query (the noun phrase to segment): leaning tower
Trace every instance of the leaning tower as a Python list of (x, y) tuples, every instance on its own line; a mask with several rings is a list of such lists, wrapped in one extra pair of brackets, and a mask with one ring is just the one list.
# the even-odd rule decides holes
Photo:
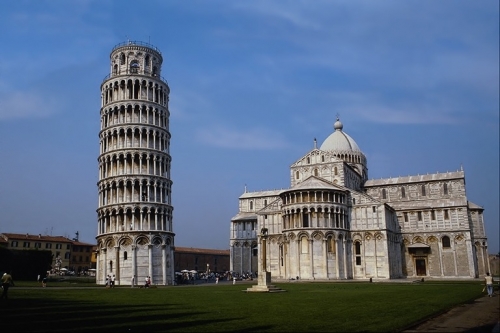
[(153, 284), (165, 285), (174, 282), (174, 235), (172, 225), (172, 208), (171, 194), (172, 182), (170, 176), (171, 162), (170, 149), (169, 110), (168, 106), (170, 89), (165, 79), (161, 77), (162, 54), (157, 48), (147, 43), (131, 41), (114, 46), (110, 55), (110, 74), (106, 76), (101, 86), (100, 130), (99, 134), (100, 152), (98, 160), (99, 170), (98, 194), (97, 263), (97, 284), (104, 284), (107, 276), (114, 276), (116, 285), (142, 284), (146, 277), (150, 277)]

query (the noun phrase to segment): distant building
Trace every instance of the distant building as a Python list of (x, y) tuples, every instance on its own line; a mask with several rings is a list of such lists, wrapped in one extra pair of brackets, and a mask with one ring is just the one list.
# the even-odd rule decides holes
[(74, 271), (77, 272), (87, 271), (89, 269), (95, 269), (96, 265), (95, 257), (96, 249), (97, 249), (96, 245), (84, 243), (77, 241), (73, 241), (71, 248), (71, 258), (69, 268)]
[(490, 254), (489, 257), (490, 268), (490, 272), (493, 276), (498, 277), (500, 277), (500, 255), (498, 254)]
[(262, 269), (259, 254), (263, 247), (261, 233), (265, 231), (266, 259), (266, 269), (276, 279), (333, 280), (378, 278), (379, 279), (435, 277), (442, 278), (478, 278), (490, 270), (487, 252), (487, 240), (484, 227), (483, 208), (469, 201), (466, 195), (464, 170), (452, 172), (368, 180), (367, 159), (355, 141), (343, 131), (343, 124), (337, 119), (333, 131), (318, 149), (314, 139), (314, 148), (290, 166), (291, 187), (287, 189), (244, 193), (239, 197), (239, 213), (232, 218), (230, 229), (231, 270), (238, 272), (253, 272)]
[(147, 43), (129, 41), (115, 46), (110, 53), (110, 72), (101, 84), (101, 96), (98, 167), (99, 167), (97, 223), (97, 259), (96, 276), (98, 284), (104, 284), (107, 275), (114, 275), (117, 285), (131, 284), (132, 278), (139, 282), (150, 276), (153, 284), (164, 285), (174, 282), (174, 243), (171, 168), (170, 144), (169, 97), (170, 89), (165, 79), (161, 76), (162, 54), (157, 48)]
[[(52, 269), (56, 270), (62, 268), (77, 272), (85, 271), (92, 267), (91, 262), (91, 256), (95, 245), (81, 242), (61, 236), (36, 235), (8, 233), (0, 233), (0, 241), (7, 249), (18, 250), (44, 250), (52, 252)], [(57, 258), (60, 258), (59, 267)]]
[(230, 265), (230, 254), (229, 250), (204, 249), (196, 248), (180, 247), (176, 246), (174, 252), (175, 271), (180, 272), (183, 270), (194, 270), (200, 272), (207, 272), (221, 273), (229, 271)]

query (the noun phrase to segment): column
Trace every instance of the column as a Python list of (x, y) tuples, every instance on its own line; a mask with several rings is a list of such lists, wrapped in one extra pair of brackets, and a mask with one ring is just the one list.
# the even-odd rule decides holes
[(152, 253), (152, 249), (153, 245), (151, 244), (149, 244), (148, 247), (148, 276), (152, 277), (151, 278), (151, 283), (155, 282), (157, 281), (153, 281), (153, 269), (152, 262), (153, 258)]
[(136, 252), (136, 247), (137, 246), (133, 245), (131, 247), (132, 269), (132, 276), (135, 276), (134, 280), (134, 284), (137, 285), (137, 278), (138, 280), (137, 271)]
[(162, 269), (163, 285), (167, 285), (168, 284), (167, 279), (167, 259), (166, 246), (164, 243), (162, 246)]
[(120, 263), (119, 258), (120, 246), (118, 245), (119, 246), (115, 246), (115, 261), (116, 259), (115, 266), (115, 283), (120, 284)]

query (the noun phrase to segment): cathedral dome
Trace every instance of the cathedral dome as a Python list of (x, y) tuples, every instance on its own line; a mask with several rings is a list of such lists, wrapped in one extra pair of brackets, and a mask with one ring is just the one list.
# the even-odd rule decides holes
[(338, 118), (334, 125), (335, 131), (329, 136), (328, 136), (320, 147), (320, 150), (326, 151), (343, 152), (357, 152), (361, 153), (360, 149), (354, 140), (348, 135), (342, 131), (343, 125)]

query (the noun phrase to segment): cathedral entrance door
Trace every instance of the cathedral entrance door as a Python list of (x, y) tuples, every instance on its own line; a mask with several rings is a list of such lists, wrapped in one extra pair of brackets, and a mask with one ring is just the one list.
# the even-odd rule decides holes
[(417, 276), (425, 276), (426, 274), (426, 264), (425, 259), (415, 259), (416, 270)]

